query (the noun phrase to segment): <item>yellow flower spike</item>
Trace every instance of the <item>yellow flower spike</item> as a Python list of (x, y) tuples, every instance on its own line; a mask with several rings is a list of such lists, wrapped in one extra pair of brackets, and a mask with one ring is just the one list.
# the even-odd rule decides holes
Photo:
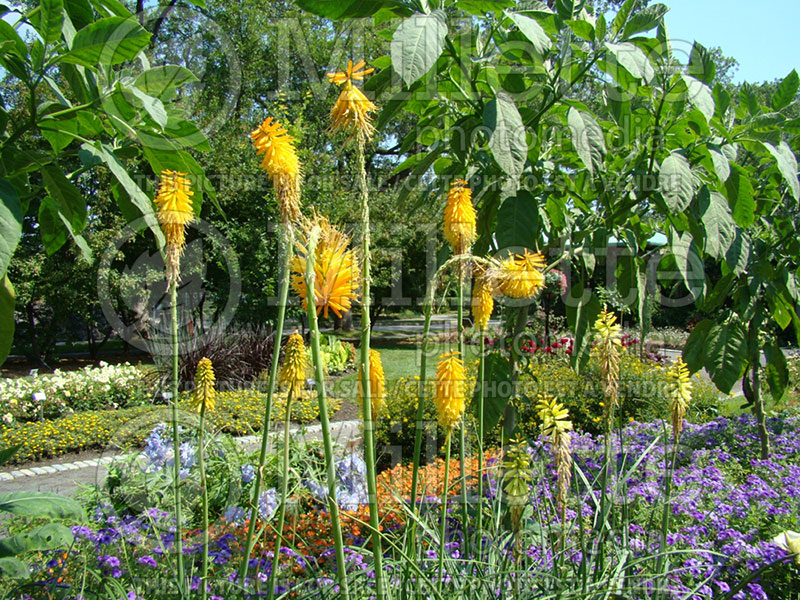
[(202, 358), (198, 363), (194, 380), (195, 386), (191, 398), (191, 406), (198, 412), (212, 412), (215, 408), (215, 376), (211, 360), (207, 358)]
[(473, 292), (473, 313), (475, 320), (475, 327), (481, 331), (486, 330), (490, 318), (494, 308), (493, 287), (488, 276), (484, 274), (477, 278)]
[(297, 156), (294, 139), (281, 124), (269, 117), (250, 134), (258, 155), (263, 155), (261, 165), (273, 182), (280, 205), (281, 219), (284, 224), (298, 220), (300, 216), (300, 164)]
[(302, 336), (295, 332), (288, 337), (284, 353), (284, 358), (279, 377), (280, 384), (288, 387), (293, 387), (295, 396), (297, 396), (303, 388), (305, 381), (305, 376), (308, 369), (308, 362), (306, 350)]
[(550, 437), (573, 429), (572, 423), (569, 419), (569, 412), (562, 404), (557, 402), (557, 399), (546, 395), (541, 395), (538, 399), (536, 409), (543, 423), (542, 427), (542, 431), (545, 436)]
[(435, 388), (435, 396), (434, 400), (438, 415), (438, 420), (441, 427), (449, 432), (461, 418), (465, 409), (466, 383), (464, 365), (458, 352), (453, 351), (442, 355), (437, 366)]
[(597, 344), (596, 349), (598, 356), (601, 377), (603, 384), (604, 395), (607, 400), (606, 416), (610, 427), (614, 408), (616, 408), (619, 384), (620, 358), (622, 348), (622, 343), (621, 339), (622, 329), (620, 324), (616, 323), (616, 315), (604, 307), (594, 325)]
[[(370, 392), (371, 415), (373, 420), (377, 419), (381, 410), (385, 393), (385, 378), (380, 353), (376, 350), (371, 348), (369, 354), (369, 370)], [(361, 402), (363, 395), (361, 384), (362, 379), (360, 370), (359, 368), (358, 379), (358, 394), (359, 402)]]
[(513, 255), (501, 261), (496, 273), (496, 278), (498, 282), (500, 291), (507, 297), (516, 299), (533, 298), (544, 287), (544, 276), (542, 271), (545, 267), (544, 257), (541, 253), (531, 254), (526, 249), (522, 255)]
[(463, 180), (455, 180), (450, 188), (444, 212), (444, 235), (456, 255), (468, 253), (476, 238), (476, 213), (472, 201), (472, 194), (467, 182)]
[(318, 314), (323, 313), (327, 318), (330, 309), (339, 317), (352, 308), (353, 302), (357, 300), (360, 283), (360, 272), (355, 252), (349, 248), (350, 238), (333, 227), (325, 217), (316, 217), (304, 224), (297, 243), (297, 255), (293, 258), (291, 264), (292, 278), (291, 285), (303, 302), (303, 306), (307, 307), (307, 293), (305, 279), (306, 251), (304, 240), (315, 226), (319, 226), (321, 230), (316, 249), (314, 265), (315, 273), (315, 304)]
[(154, 202), (157, 208), (157, 217), (166, 240), (165, 257), (168, 283), (171, 285), (178, 282), (180, 267), (180, 259), (185, 243), (185, 227), (194, 220), (193, 204), (191, 197), (194, 193), (191, 189), (190, 181), (186, 177), (186, 173), (168, 170), (164, 169), (161, 173), (157, 194)]
[(360, 61), (354, 65), (351, 59), (345, 72), (328, 73), (327, 76), (330, 82), (336, 85), (343, 85), (343, 88), (331, 111), (331, 128), (334, 132), (343, 131), (351, 135), (358, 135), (363, 139), (370, 139), (375, 131), (370, 113), (378, 109), (363, 93), (359, 88), (353, 85), (353, 81), (362, 81), (365, 76), (373, 72), (373, 68), (365, 69), (365, 61)]
[(688, 368), (680, 356), (673, 363), (667, 372), (669, 380), (669, 386), (670, 408), (672, 419), (673, 434), (676, 439), (682, 431), (683, 421), (692, 397), (692, 387)]
[(573, 429), (573, 425), (569, 418), (568, 410), (554, 398), (540, 394), (536, 408), (542, 421), (542, 433), (550, 439), (557, 473), (557, 485), (556, 500), (561, 510), (562, 520), (565, 514), (567, 495), (571, 478), (572, 459), (570, 445), (571, 441), (569, 432)]

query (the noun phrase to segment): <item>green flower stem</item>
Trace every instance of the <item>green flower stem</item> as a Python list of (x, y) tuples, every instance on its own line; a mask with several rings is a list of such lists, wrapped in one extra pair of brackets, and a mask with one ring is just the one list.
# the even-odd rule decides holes
[(175, 536), (178, 585), (179, 597), (187, 597), (183, 554), (181, 496), (180, 489), (180, 437), (178, 421), (179, 381), (179, 352), (178, 329), (177, 300), (177, 281), (172, 281), (170, 285), (170, 310), (171, 320), (172, 384), (171, 412), (173, 444), (173, 471), (174, 505), (176, 528)]
[(293, 249), (294, 238), (292, 225), (284, 225), (283, 235), (281, 242), (283, 246), (283, 260), (281, 266), (281, 284), (275, 335), (265, 408), (259, 457), (254, 480), (248, 531), (244, 546), (244, 552), (240, 566), (239, 579), (243, 587), (247, 575), (249, 559), (255, 543), (255, 534), (257, 518), (258, 502), (262, 487), (263, 479), (262, 470), (266, 460), (274, 392), (278, 369), (290, 280), (290, 265)]
[(202, 524), (203, 530), (201, 575), (200, 580), (201, 596), (202, 600), (206, 600), (208, 595), (207, 585), (208, 577), (209, 537), (209, 506), (207, 482), (204, 459), (205, 449), (204, 444), (205, 416), (206, 410), (205, 401), (201, 407), (198, 438), (198, 464), (200, 475), (200, 481), (202, 497)]
[(283, 543), (283, 532), (285, 520), (286, 507), (288, 499), (289, 463), (290, 453), (290, 444), (291, 404), (293, 399), (294, 389), (294, 383), (288, 389), (285, 411), (283, 437), (282, 466), (281, 470), (282, 478), (280, 499), (280, 503), (278, 511), (276, 534), (271, 571), (268, 586), (268, 594), (267, 599), (270, 600), (274, 599), (275, 582), (279, 565), (279, 559), (280, 549)]
[(480, 351), (479, 362), (478, 383), (480, 392), (478, 398), (478, 450), (477, 513), (476, 533), (477, 545), (477, 555), (480, 563), (482, 556), (483, 505), (483, 485), (484, 451), (483, 443), (484, 431), (484, 405), (485, 383), (485, 364), (484, 360), (485, 346), (485, 330), (479, 330), (480, 342)]
[[(469, 548), (468, 521), (468, 503), (466, 469), (466, 437), (467, 419), (465, 414), (461, 420), (461, 424), (459, 428), (460, 458), (461, 502), (462, 524), (465, 540), (465, 547)], [(466, 264), (460, 264), (458, 270), (459, 283), (458, 286), (458, 305), (457, 310), (458, 326), (458, 348), (460, 359), (466, 364), (464, 330), (463, 324), (464, 312), (464, 290), (466, 270)]]
[(357, 159), (359, 186), (361, 193), (362, 245), (362, 286), (361, 299), (362, 305), (360, 357), (361, 367), (362, 405), (364, 424), (364, 450), (367, 473), (368, 503), (374, 565), (377, 600), (384, 600), (384, 578), (382, 548), (377, 499), (376, 468), (374, 430), (374, 419), (371, 412), (370, 373), (370, 265), (371, 261), (370, 250), (370, 218), (364, 156), (364, 138), (359, 136), (357, 146)]
[(445, 540), (447, 516), (447, 503), (449, 483), (450, 457), (452, 431), (448, 431), (446, 438), (445, 463), (444, 478), (441, 505), (440, 544), (438, 562), (438, 592), (441, 594), (444, 577), (443, 572), (446, 538)]
[[(337, 569), (337, 576), (340, 588), (340, 596), (342, 600), (349, 600), (349, 592), (344, 553), (344, 548), (338, 504), (336, 500), (336, 476), (326, 394), (326, 390), (320, 346), (320, 336), (315, 302), (309, 301), (307, 305), (307, 313), (309, 325), (312, 356), (315, 367), (315, 377), (318, 399), (326, 467), (328, 494), (328, 503), (334, 540)], [(317, 226), (310, 233), (307, 245), (307, 253), (305, 277), (306, 290), (315, 290), (314, 258), (320, 232)], [(312, 291), (308, 299), (313, 299)]]

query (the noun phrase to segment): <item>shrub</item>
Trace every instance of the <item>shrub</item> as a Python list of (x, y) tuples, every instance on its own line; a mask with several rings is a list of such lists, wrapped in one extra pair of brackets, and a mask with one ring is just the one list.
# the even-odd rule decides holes
[[(0, 450), (20, 446), (13, 460), (19, 462), (59, 456), (69, 452), (109, 448), (118, 449), (133, 445), (139, 447), (158, 424), (171, 420), (169, 407), (149, 405), (117, 410), (89, 411), (51, 420), (18, 424), (13, 426), (0, 426)], [(210, 431), (239, 435), (253, 434), (261, 430), (266, 395), (259, 391), (220, 392), (216, 399), (216, 410), (205, 415)], [(292, 414), (294, 422), (307, 423), (316, 419), (319, 415), (316, 397), (312, 394), (308, 394), (293, 402)], [(197, 414), (182, 401), (179, 421), (188, 426), (197, 426)], [(274, 417), (282, 420), (281, 397), (285, 403), (285, 396), (279, 393), (276, 398)], [(340, 409), (341, 401), (336, 398), (328, 398), (330, 417)]]
[[(7, 425), (15, 421), (26, 422), (42, 418), (51, 419), (82, 411), (124, 408), (145, 404), (152, 398), (153, 389), (145, 375), (147, 369), (127, 363), (112, 365), (102, 362), (96, 367), (89, 366), (77, 371), (67, 371), (55, 370), (53, 374), (0, 380), (0, 414)], [(45, 398), (43, 404), (33, 399), (33, 393), (44, 392)]]

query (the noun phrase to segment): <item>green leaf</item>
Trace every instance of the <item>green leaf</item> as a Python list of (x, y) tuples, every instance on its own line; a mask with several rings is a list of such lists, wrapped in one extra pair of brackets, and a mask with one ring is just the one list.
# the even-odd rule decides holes
[(388, 0), (295, 0), (296, 4), (305, 11), (333, 20), (369, 17), (373, 15), (383, 8), (404, 8), (404, 3)]
[(60, 249), (67, 241), (69, 233), (65, 225), (60, 216), (59, 209), (54, 200), (48, 196), (40, 204), (38, 214), (38, 228), (41, 239), (47, 254), (52, 255)]
[(765, 371), (768, 387), (773, 398), (777, 403), (782, 398), (789, 383), (789, 372), (786, 357), (781, 349), (777, 339), (770, 344), (766, 345), (764, 349), (766, 357), (766, 367)]
[(87, 223), (87, 214), (86, 203), (78, 189), (65, 176), (60, 168), (51, 164), (41, 167), (41, 172), (44, 185), (57, 210), (64, 218), (75, 233), (80, 233), (85, 227)]
[(15, 326), (14, 313), (16, 302), (16, 295), (13, 287), (7, 275), (4, 276), (0, 285), (0, 365), (2, 365), (10, 353), (14, 337)]
[(737, 228), (735, 239), (726, 253), (725, 260), (731, 271), (736, 275), (740, 275), (745, 272), (749, 263), (751, 248), (751, 244), (749, 238), (742, 229)]
[(728, 200), (732, 208), (732, 212), (734, 220), (740, 227), (746, 228), (752, 225), (755, 219), (755, 214), (756, 204), (754, 198), (753, 188), (749, 178), (744, 170), (740, 166), (733, 164), (731, 173), (725, 184)]
[(719, 193), (715, 191), (710, 191), (705, 186), (698, 195), (698, 203), (705, 234), (704, 252), (718, 259), (722, 259), (736, 238), (736, 224), (732, 216), (727, 200)]
[(500, 93), (492, 100), (486, 104), (483, 113), (483, 121), (490, 131), (489, 146), (492, 151), (494, 159), (504, 172), (518, 180), (524, 168), (527, 156), (527, 148), (526, 131), (519, 112), (513, 100), (506, 93)]
[(715, 173), (716, 173), (720, 181), (724, 183), (729, 178), (731, 170), (729, 161), (722, 152), (711, 148), (708, 149), (711, 158)]
[(796, 70), (793, 69), (779, 84), (775, 93), (772, 98), (771, 103), (774, 109), (779, 111), (786, 107), (794, 101), (800, 88), (800, 78)]
[[(28, 55), (28, 51), (27, 46), (14, 28), (9, 23), (2, 19), (0, 19), (0, 41), (11, 41), (13, 45), (9, 48), (12, 49), (16, 56), (22, 59), (26, 59)], [(4, 53), (8, 51), (4, 49)]]
[(28, 566), (21, 561), (15, 558), (0, 558), (0, 576), (7, 577), (13, 579), (27, 579), (30, 575), (30, 571)]
[(703, 114), (708, 122), (714, 117), (715, 111), (715, 106), (712, 91), (708, 86), (699, 80), (687, 75), (680, 76), (686, 84), (688, 89), (688, 96), (689, 102)]
[(165, 65), (149, 69), (141, 73), (135, 80), (133, 85), (146, 94), (153, 97), (161, 99), (164, 93), (185, 84), (198, 81), (197, 77), (188, 69), (184, 67), (176, 65)]
[(566, 23), (572, 31), (580, 38), (590, 42), (595, 40), (595, 29), (592, 24), (588, 21), (580, 19), (570, 20)]
[(75, 36), (71, 50), (62, 57), (62, 61), (79, 64), (88, 67), (94, 67), (98, 65), (115, 65), (132, 59), (142, 50), (148, 46), (151, 34), (143, 29), (136, 19), (117, 16), (113, 16), (100, 19), (78, 31)]
[(593, 294), (591, 290), (585, 290), (583, 280), (579, 279), (571, 285), (568, 294), (564, 297), (568, 327), (574, 334), (575, 343), (571, 360), (573, 368), (579, 373), (588, 362), (589, 356), (589, 350), (594, 339), (592, 332), (592, 326), (601, 310), (601, 306), (596, 294)]
[(716, 74), (716, 66), (713, 57), (703, 45), (695, 41), (690, 54), (690, 58), (688, 66), (688, 74), (691, 76), (708, 85), (712, 83)]
[(23, 212), (16, 191), (6, 179), (0, 179), (0, 276), (4, 276), (10, 261), (18, 244), (22, 230)]
[(782, 330), (787, 328), (792, 321), (792, 313), (794, 312), (792, 306), (779, 295), (773, 294), (768, 296), (768, 302), (770, 306), (772, 317), (775, 322)]
[(17, 445), (11, 447), (0, 450), (0, 466), (5, 465), (16, 453), (21, 447), (21, 445)]
[(731, 271), (717, 280), (712, 290), (703, 301), (702, 308), (704, 312), (710, 313), (718, 308), (728, 297), (732, 286), (735, 280), (735, 276)]
[(781, 141), (777, 148), (771, 144), (766, 142), (762, 142), (764, 146), (776, 160), (778, 168), (789, 188), (793, 198), (800, 201), (800, 181), (798, 181), (798, 165), (797, 160), (792, 150), (785, 141)]
[(633, 9), (637, 2), (637, 0), (626, 0), (619, 10), (612, 24), (611, 33), (612, 37), (616, 36), (619, 32), (623, 31), (625, 25)]
[(692, 373), (697, 372), (705, 366), (706, 350), (706, 341), (709, 333), (714, 325), (713, 321), (706, 319), (696, 324), (692, 330), (684, 346), (682, 353), (683, 359)]
[(39, 32), (44, 40), (47, 44), (53, 44), (60, 41), (64, 11), (63, 0), (40, 0), (41, 19)]
[(663, 16), (670, 10), (666, 5), (658, 3), (650, 5), (633, 15), (628, 21), (623, 30), (623, 39), (629, 38), (639, 33), (651, 30), (663, 22)]
[(64, 0), (64, 7), (75, 29), (79, 30), (94, 21), (94, 15), (93, 10), (88, 0)]
[(646, 55), (638, 46), (628, 42), (617, 44), (607, 43), (606, 47), (612, 54), (618, 63), (633, 77), (647, 84), (654, 77), (655, 72)]
[(579, 156), (591, 175), (593, 175), (595, 168), (602, 168), (603, 156), (606, 150), (603, 130), (591, 114), (570, 107), (568, 114), (568, 123), (570, 130), (573, 144)]
[(505, 8), (511, 7), (515, 4), (515, 0), (457, 0), (456, 5), (466, 12), (478, 16), (482, 16), (488, 13), (492, 13), (497, 14)]
[(507, 197), (500, 206), (497, 214), (496, 239), (499, 249), (514, 248), (525, 248), (534, 251), (537, 247), (537, 234), (539, 229), (538, 208), (536, 200), (527, 190), (520, 190), (516, 196)]
[(659, 174), (659, 189), (671, 213), (676, 214), (682, 213), (689, 205), (694, 195), (695, 188), (694, 179), (689, 163), (683, 155), (673, 152), (662, 162)]
[(670, 249), (675, 258), (676, 265), (686, 287), (693, 299), (697, 298), (702, 290), (704, 281), (703, 264), (701, 259), (697, 251), (694, 240), (690, 233), (687, 232), (679, 235), (672, 235), (670, 242)]
[(511, 13), (510, 18), (523, 34), (533, 45), (536, 50), (539, 54), (545, 54), (552, 46), (552, 41), (540, 24), (534, 19), (518, 13)]
[(747, 354), (745, 336), (741, 325), (735, 322), (720, 324), (715, 324), (710, 330), (706, 339), (706, 367), (712, 380), (723, 393), (729, 393), (733, 386), (742, 376), (746, 368)]
[(12, 557), (30, 552), (63, 549), (71, 545), (74, 539), (71, 530), (64, 525), (56, 523), (50, 523), (7, 538), (0, 539), (0, 558)]
[(444, 47), (445, 39), (448, 31), (444, 12), (439, 9), (429, 14), (414, 14), (403, 21), (394, 33), (391, 43), (391, 56), (394, 69), (402, 78), (408, 87), (428, 72), (439, 57)]
[(129, 88), (130, 92), (140, 101), (143, 107), (148, 114), (162, 129), (166, 126), (168, 118), (163, 103), (159, 99), (148, 95), (139, 89), (137, 88)]
[[(485, 375), (483, 392), (484, 410), (483, 420), (484, 432), (489, 432), (497, 426), (501, 419), (513, 391), (510, 360), (497, 353), (490, 353), (484, 360)], [(472, 401), (472, 407), (475, 418), (479, 418), (481, 386), (476, 385)]]
[(42, 492), (18, 491), (19, 492), (0, 493), (0, 512), (7, 512), (18, 516), (33, 517), (47, 517), (55, 519), (69, 519), (79, 521), (86, 521), (86, 515), (81, 505), (77, 501), (59, 494)]

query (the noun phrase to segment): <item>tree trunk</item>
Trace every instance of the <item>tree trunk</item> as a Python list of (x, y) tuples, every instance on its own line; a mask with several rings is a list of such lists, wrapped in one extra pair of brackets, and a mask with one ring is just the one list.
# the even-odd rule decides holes
[(36, 333), (36, 328), (34, 310), (33, 302), (29, 302), (26, 306), (30, 330), (31, 351), (33, 355), (32, 358), (38, 361), (41, 361), (41, 355), (39, 349), (38, 339)]
[(761, 448), (760, 452), (760, 456), (762, 460), (768, 459), (771, 452), (769, 432), (766, 426), (766, 417), (764, 408), (763, 397), (761, 393), (761, 386), (759, 370), (760, 366), (759, 356), (757, 355), (751, 359), (751, 367), (749, 373), (746, 371), (742, 382), (744, 395), (748, 402), (752, 407), (752, 411), (756, 419)]

